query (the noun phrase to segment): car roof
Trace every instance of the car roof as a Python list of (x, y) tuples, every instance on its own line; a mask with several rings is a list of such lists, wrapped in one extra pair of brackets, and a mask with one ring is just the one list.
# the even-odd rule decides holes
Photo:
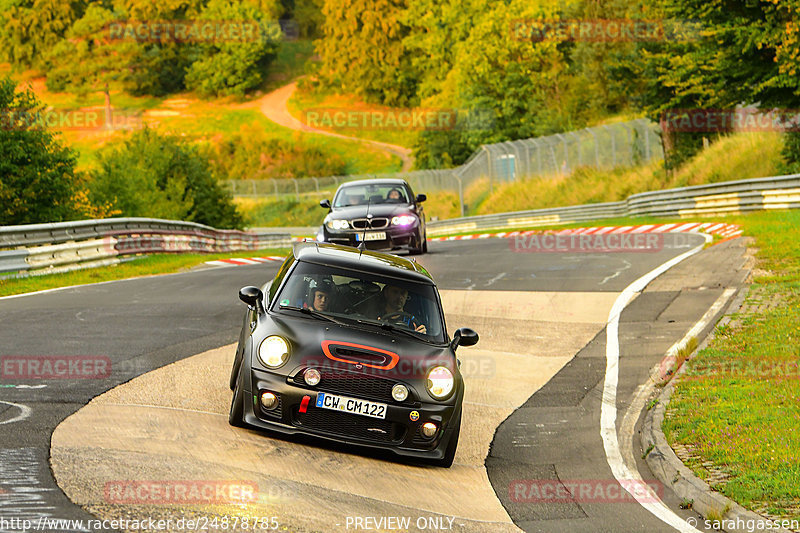
[(296, 259), (300, 261), (345, 268), (410, 280), (430, 284), (434, 284), (432, 277), (422, 265), (408, 259), (391, 254), (367, 250), (362, 251), (354, 247), (310, 241), (294, 244), (293, 253)]
[(384, 178), (382, 179), (369, 179), (350, 181), (346, 182), (339, 186), (340, 189), (347, 186), (356, 185), (380, 184), (395, 185), (409, 185), (405, 180), (397, 178)]

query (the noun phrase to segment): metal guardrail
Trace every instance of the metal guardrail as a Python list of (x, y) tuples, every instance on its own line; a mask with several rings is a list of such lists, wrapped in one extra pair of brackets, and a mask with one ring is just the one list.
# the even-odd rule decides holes
[[(143, 218), (120, 218), (48, 224), (0, 227), (0, 272), (45, 273), (118, 263), (120, 257), (143, 253), (222, 252), (291, 246), (291, 235), (280, 228), (252, 232), (221, 230), (195, 223)], [(478, 230), (556, 225), (626, 216), (659, 216), (678, 217), (718, 215), (768, 209), (800, 208), (800, 174), (726, 182), (634, 194), (624, 201), (476, 216), (429, 222), (427, 228), (431, 237)]]
[(289, 233), (260, 232), (252, 233), (233, 230), (220, 230), (197, 223), (141, 218), (118, 218), (58, 223), (0, 227), (0, 273), (54, 273), (92, 266), (98, 266), (119, 263), (120, 257), (145, 253), (214, 253), (291, 246), (291, 238)]
[(800, 174), (733, 181), (634, 194), (624, 201), (486, 215), (467, 217), (431, 222), (427, 225), (429, 236), (440, 236), (475, 230), (514, 228), (538, 225), (555, 225), (626, 216), (655, 216), (678, 217), (719, 215), (769, 209), (800, 208)]

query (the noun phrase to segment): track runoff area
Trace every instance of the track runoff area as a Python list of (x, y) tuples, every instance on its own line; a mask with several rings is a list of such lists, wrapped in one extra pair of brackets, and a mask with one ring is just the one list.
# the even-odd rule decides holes
[[(691, 530), (699, 515), (679, 509), (678, 502), (639, 461), (633, 436), (651, 374), (671, 347), (692, 332), (704, 335), (740, 283), (742, 248), (735, 237), (706, 249), (709, 230), (736, 232), (737, 228), (698, 226), (687, 231), (642, 231), (662, 236), (646, 249), (588, 248), (577, 239), (577, 249), (540, 250), (512, 234), (500, 238), (433, 240), (428, 254), (418, 258), (438, 281), (449, 329), (471, 326), (482, 335), (478, 346), (458, 349), (467, 389), (460, 445), (452, 469), (412, 465), (381, 455), (234, 428), (226, 424), (230, 395), (227, 379), (243, 310), (236, 296), (240, 286), (265, 283), (281, 264), (272, 260), (231, 267), (204, 268), (190, 273), (108, 283), (0, 300), (2, 356), (40, 361), (38, 369), (22, 364), (29, 376), (2, 377), (1, 431), (0, 531), (33, 530), (47, 521), (53, 531), (158, 530), (159, 521), (170, 530), (237, 530), (346, 531), (350, 530), (571, 531)], [(70, 371), (70, 357), (104, 362), (93, 378)], [(591, 234), (616, 235), (634, 228), (599, 228)]]

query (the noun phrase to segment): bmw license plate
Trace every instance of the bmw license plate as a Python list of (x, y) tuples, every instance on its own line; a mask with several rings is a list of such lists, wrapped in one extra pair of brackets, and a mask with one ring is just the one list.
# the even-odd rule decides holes
[(322, 408), (340, 411), (365, 416), (381, 419), (385, 419), (387, 406), (386, 404), (325, 393), (317, 393), (316, 406)]
[(385, 232), (368, 232), (365, 234), (360, 233), (356, 234), (356, 240), (373, 241), (384, 240), (387, 238)]

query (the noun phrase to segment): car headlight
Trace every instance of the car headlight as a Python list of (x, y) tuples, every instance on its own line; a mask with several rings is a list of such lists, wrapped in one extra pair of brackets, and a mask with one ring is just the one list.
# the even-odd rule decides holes
[(286, 341), (282, 338), (278, 336), (269, 336), (263, 340), (259, 348), (258, 357), (262, 364), (270, 368), (277, 368), (284, 364), (288, 359), (289, 351), (289, 347)]
[(337, 219), (332, 219), (327, 222), (327, 226), (331, 229), (338, 230), (349, 229), (349, 223), (347, 220)]
[(416, 217), (412, 215), (401, 215), (393, 217), (391, 221), (392, 225), (398, 225), (403, 226), (412, 225), (416, 221)]
[(454, 378), (452, 372), (447, 368), (442, 366), (438, 366), (430, 370), (427, 377), (426, 386), (430, 394), (437, 399), (444, 399), (450, 395), (454, 387)]

